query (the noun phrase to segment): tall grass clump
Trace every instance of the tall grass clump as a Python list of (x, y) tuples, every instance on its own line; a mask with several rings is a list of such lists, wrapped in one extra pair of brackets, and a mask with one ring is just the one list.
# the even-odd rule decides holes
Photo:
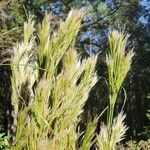
[(28, 21), (24, 23), (24, 36), (23, 41), (15, 45), (13, 55), (11, 59), (11, 66), (12, 74), (11, 78), (12, 90), (12, 95), (11, 97), (13, 109), (12, 114), (14, 120), (13, 121), (12, 129), (14, 139), (10, 150), (78, 150), (89, 150), (96, 143), (98, 150), (114, 150), (117, 142), (121, 141), (124, 137), (127, 128), (124, 122), (125, 116), (122, 110), (115, 119), (114, 116), (114, 110), (118, 94), (124, 80), (130, 68), (133, 55), (134, 55), (132, 51), (126, 53), (125, 51), (128, 37), (125, 33), (114, 30), (109, 33), (109, 40), (110, 48), (107, 55), (107, 59), (109, 92), (109, 104), (107, 114), (107, 123), (102, 125), (101, 126), (100, 134), (96, 136), (95, 130), (99, 117), (97, 117), (88, 123), (84, 132), (80, 133), (79, 124), (81, 120), (81, 114), (83, 111), (83, 107), (89, 95), (91, 89), (97, 81), (97, 76), (95, 71), (95, 67), (97, 60), (97, 55), (86, 58), (83, 59), (76, 50), (74, 45), (77, 34), (81, 27), (81, 21), (84, 15), (83, 10), (71, 10), (68, 15), (66, 21), (60, 21), (54, 28), (54, 24), (52, 21), (52, 15), (46, 14), (41, 24), (37, 26), (34, 21), (32, 16), (29, 16)]
[(119, 113), (117, 117), (113, 120), (114, 112), (114, 110), (118, 94), (124, 80), (131, 66), (132, 58), (134, 54), (132, 50), (130, 52), (126, 53), (126, 48), (127, 42), (129, 35), (123, 32), (115, 30), (114, 30), (109, 33), (109, 45), (110, 45), (106, 60), (108, 71), (108, 75), (109, 95), (109, 104), (107, 114), (107, 124), (101, 126), (101, 132), (99, 136), (98, 137), (98, 146), (100, 150), (114, 150), (117, 142), (119, 142), (124, 136), (127, 129), (127, 128), (124, 124), (125, 115), (124, 115), (122, 111)]
[[(90, 149), (94, 135), (94, 132), (96, 124), (96, 119), (88, 124), (86, 130), (82, 136), (78, 131), (77, 126), (80, 121), (80, 115), (83, 111), (83, 107), (91, 89), (97, 81), (97, 76), (95, 72), (95, 67), (97, 59), (97, 55), (86, 59), (82, 59), (74, 47), (75, 39), (81, 26), (81, 21), (84, 14), (83, 10), (72, 10), (65, 21), (60, 21), (57, 31), (53, 31), (51, 19), (51, 15), (46, 14), (44, 19), (41, 24), (38, 25), (38, 29), (36, 30), (36, 26), (32, 16), (30, 16), (24, 26), (24, 40), (16, 45), (14, 49), (14, 54), (11, 60), (12, 78), (11, 76), (12, 92), (12, 102), (13, 110), (12, 114), (14, 121), (12, 128), (15, 138), (11, 149), (14, 150), (61, 150)], [(81, 142), (78, 144), (79, 137)]]

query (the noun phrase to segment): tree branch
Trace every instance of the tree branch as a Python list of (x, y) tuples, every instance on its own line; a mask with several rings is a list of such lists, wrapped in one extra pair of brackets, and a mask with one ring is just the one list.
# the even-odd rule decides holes
[(114, 11), (111, 11), (105, 16), (94, 22), (88, 24), (84, 24), (87, 26), (91, 26), (97, 24), (99, 24), (101, 20), (102, 20), (107, 17), (112, 15), (117, 11), (118, 11), (122, 4), (123, 0), (121, 0), (117, 7), (116, 8), (116, 9), (112, 10)]
[(95, 46), (101, 48), (102, 45), (107, 43), (107, 39), (106, 41), (102, 42), (99, 44), (93, 43), (89, 41), (85, 41), (81, 43), (83, 44), (90, 44)]
[(98, 11), (96, 7), (94, 6), (91, 0), (88, 0), (88, 1), (92, 7), (95, 12), (97, 16), (98, 18), (99, 16), (97, 12), (98, 12)]
[(70, 11), (71, 9), (68, 5), (64, 0), (61, 0), (61, 1), (66, 8)]

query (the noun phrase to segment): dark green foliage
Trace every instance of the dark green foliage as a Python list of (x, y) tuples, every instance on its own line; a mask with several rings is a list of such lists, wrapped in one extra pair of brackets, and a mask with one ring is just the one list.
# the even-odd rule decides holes
[(3, 150), (8, 150), (9, 148), (9, 143), (7, 137), (6, 138), (5, 133), (0, 133), (0, 149)]

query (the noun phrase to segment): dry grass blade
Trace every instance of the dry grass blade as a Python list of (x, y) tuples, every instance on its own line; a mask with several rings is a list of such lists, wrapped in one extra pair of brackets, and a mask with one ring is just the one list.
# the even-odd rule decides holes
[(95, 117), (95, 119), (94, 120), (89, 122), (87, 125), (86, 130), (82, 138), (81, 143), (80, 150), (90, 150), (91, 147), (96, 141), (95, 137), (94, 139), (95, 133), (95, 132), (98, 120), (99, 117)]

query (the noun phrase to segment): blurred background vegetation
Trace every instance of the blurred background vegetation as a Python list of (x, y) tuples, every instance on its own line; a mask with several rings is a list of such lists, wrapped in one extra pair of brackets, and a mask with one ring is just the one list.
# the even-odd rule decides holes
[[(150, 117), (148, 109), (150, 109), (150, 36), (150, 2), (147, 0), (55, 0), (1, 0), (0, 5), (0, 45), (0, 60), (1, 62), (5, 61), (5, 66), (0, 66), (0, 132), (9, 132), (12, 119), (10, 114), (11, 110), (10, 99), (11, 92), (10, 85), (10, 74), (11, 76), (10, 66), (8, 65), (11, 52), (15, 43), (21, 41), (23, 30), (23, 24), (27, 19), (28, 12), (34, 14), (36, 21), (41, 21), (46, 11), (51, 12), (57, 17), (53, 19), (55, 23), (59, 18), (65, 19), (69, 11), (73, 8), (78, 8), (87, 7), (87, 13), (82, 22), (82, 26), (76, 44), (80, 52), (86, 57), (100, 52), (96, 69), (99, 77), (101, 77), (97, 84), (95, 85), (85, 106), (85, 110), (83, 116), (83, 121), (86, 122), (96, 115), (101, 113), (106, 107), (108, 103), (107, 75), (105, 58), (108, 45), (108, 32), (110, 28), (118, 29), (122, 28), (131, 35), (128, 44), (128, 48), (134, 47), (135, 54), (131, 70), (123, 85), (127, 94), (125, 106), (125, 111), (127, 115), (126, 123), (129, 127), (127, 134), (126, 140), (147, 140), (150, 136)], [(115, 110), (116, 115), (121, 109), (123, 104), (122, 101), (125, 97), (124, 91), (122, 89), (119, 96), (120, 101), (118, 101)], [(100, 120), (106, 120), (105, 113)]]

